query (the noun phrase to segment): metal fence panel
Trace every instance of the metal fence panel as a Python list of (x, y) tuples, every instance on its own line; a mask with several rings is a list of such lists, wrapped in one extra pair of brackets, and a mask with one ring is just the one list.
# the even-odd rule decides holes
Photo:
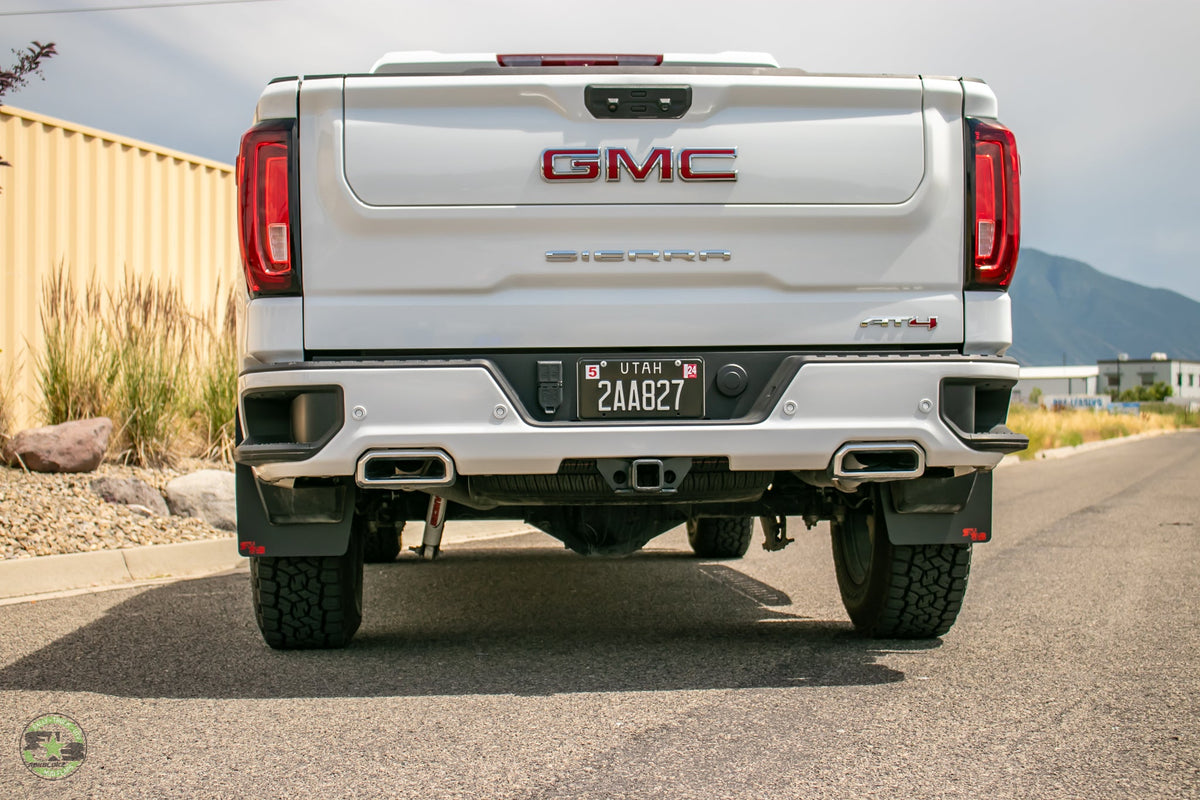
[(103, 287), (119, 287), (127, 274), (156, 279), (162, 284), (175, 284), (194, 313), (202, 313), (241, 279), (235, 212), (235, 183), (232, 166), (11, 107), (0, 107), (0, 155), (13, 166), (0, 169), (0, 365), (0, 379), (9, 385), (17, 425), (33, 424), (38, 400), (33, 365), (43, 346), (39, 313), (42, 283), (59, 265), (80, 286), (95, 275)]

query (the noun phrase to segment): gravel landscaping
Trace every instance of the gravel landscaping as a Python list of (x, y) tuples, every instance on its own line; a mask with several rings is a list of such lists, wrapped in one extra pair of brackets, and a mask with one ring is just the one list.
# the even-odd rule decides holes
[(171, 479), (202, 469), (213, 469), (215, 465), (207, 461), (189, 460), (172, 469), (154, 470), (105, 464), (92, 473), (60, 474), (41, 474), (0, 466), (0, 560), (227, 537), (232, 533), (217, 529), (199, 519), (175, 516), (149, 516), (122, 505), (107, 503), (88, 487), (98, 477), (138, 478), (162, 492)]

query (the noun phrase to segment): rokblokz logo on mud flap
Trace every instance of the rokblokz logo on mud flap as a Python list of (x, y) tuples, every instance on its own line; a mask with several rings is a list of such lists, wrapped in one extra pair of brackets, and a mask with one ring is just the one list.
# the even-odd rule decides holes
[(41, 778), (55, 780), (68, 777), (82, 765), (86, 757), (86, 736), (77, 722), (63, 714), (53, 713), (41, 715), (30, 722), (22, 732), (20, 745), (22, 760), (30, 771)]

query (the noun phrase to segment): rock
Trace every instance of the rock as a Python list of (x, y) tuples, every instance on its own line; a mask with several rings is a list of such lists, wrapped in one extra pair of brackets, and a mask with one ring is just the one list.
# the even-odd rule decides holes
[(62, 473), (91, 472), (98, 467), (106, 450), (113, 425), (111, 419), (100, 417), (21, 431), (6, 444), (3, 450), (4, 462), (14, 466), (21, 464), (33, 472)]
[(233, 473), (219, 470), (201, 470), (170, 481), (166, 487), (166, 500), (172, 514), (200, 518), (217, 529), (236, 531), (235, 478)]
[(92, 491), (103, 498), (106, 502), (125, 505), (132, 511), (148, 516), (168, 516), (170, 512), (166, 502), (158, 491), (143, 481), (133, 478), (102, 477), (92, 481), (89, 486)]

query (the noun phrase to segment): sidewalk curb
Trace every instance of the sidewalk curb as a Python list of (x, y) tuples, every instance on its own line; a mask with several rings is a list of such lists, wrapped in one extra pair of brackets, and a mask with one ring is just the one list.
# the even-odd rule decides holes
[[(0, 606), (15, 598), (22, 598), (65, 592), (138, 585), (150, 581), (204, 576), (240, 568), (245, 569), (249, 562), (238, 553), (235, 536), (216, 539), (15, 559), (0, 560)], [(459, 544), (531, 533), (534, 529), (518, 521), (475, 521), (458, 523), (446, 529), (444, 544)]]
[(178, 578), (216, 573), (239, 567), (245, 560), (237, 553), (236, 538), (215, 539), (131, 548), (45, 556), (0, 561), (0, 599), (129, 583), (167, 577)]

